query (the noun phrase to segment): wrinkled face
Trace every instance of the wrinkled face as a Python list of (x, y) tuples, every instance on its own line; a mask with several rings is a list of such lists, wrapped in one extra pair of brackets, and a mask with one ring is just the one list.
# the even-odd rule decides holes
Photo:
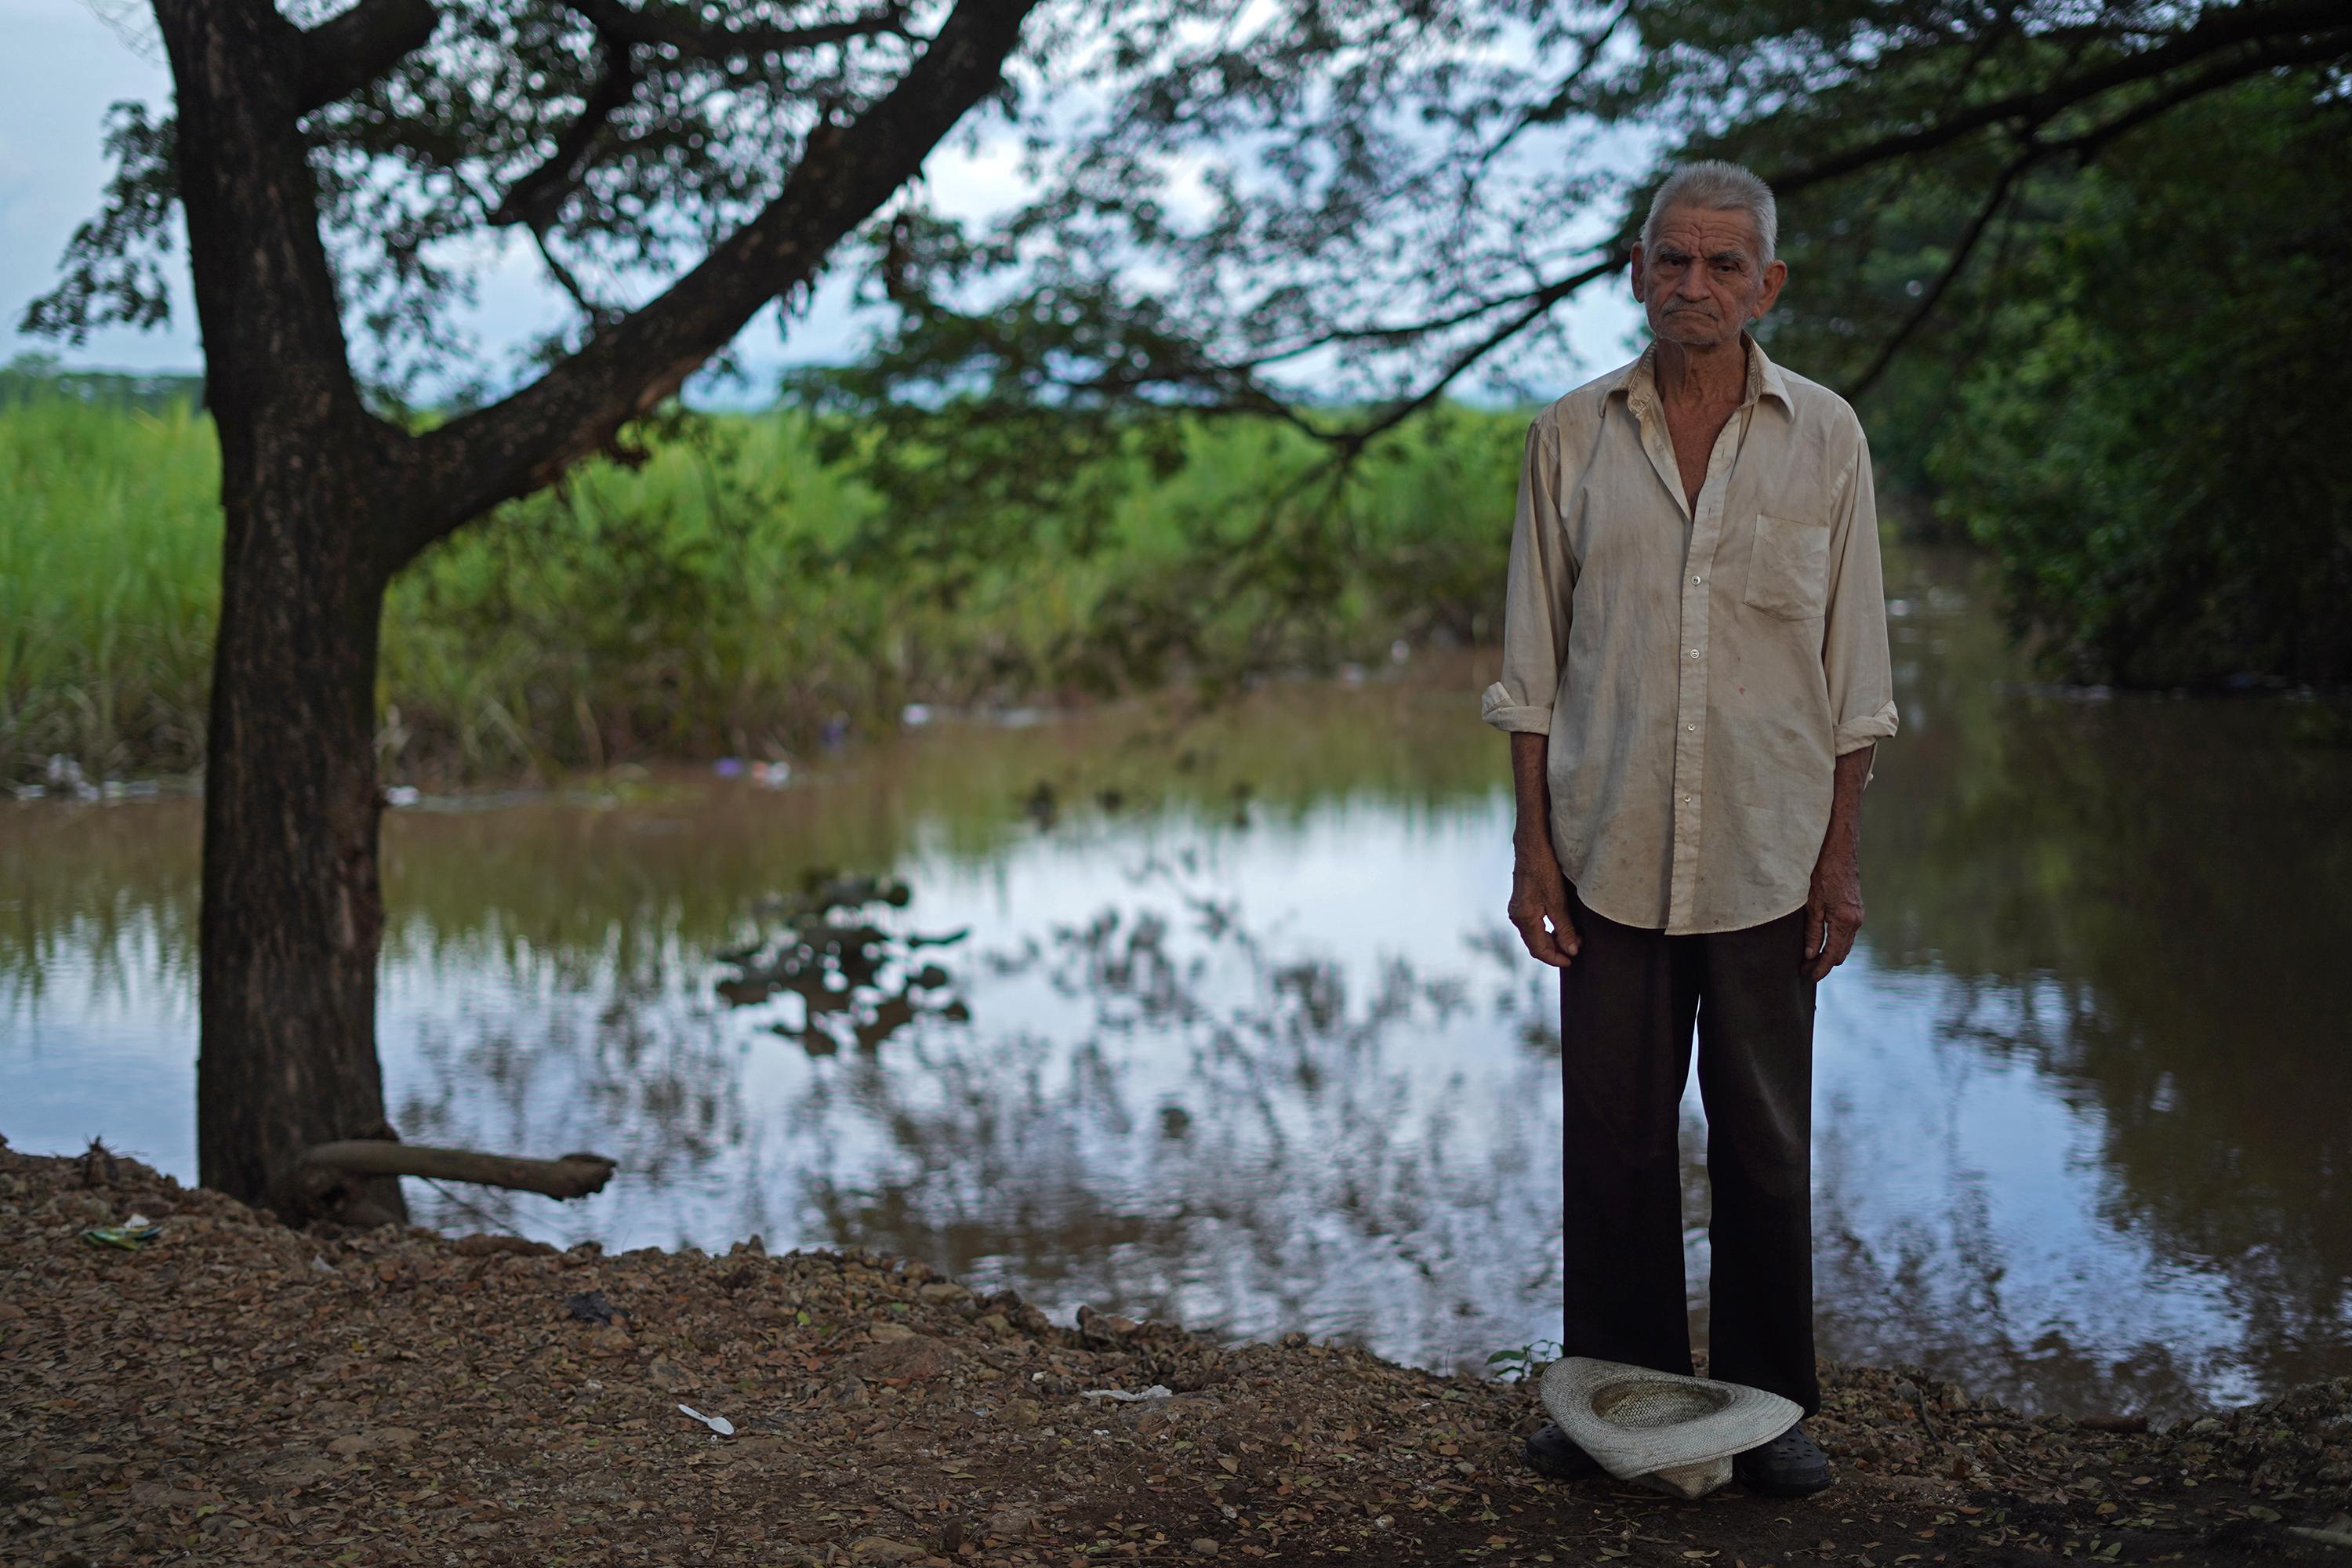
[(1631, 275), (1654, 339), (1696, 348), (1730, 343), (1748, 322), (1761, 318), (1773, 303), (1786, 277), (1786, 265), (1777, 260), (1766, 265), (1759, 263), (1760, 238), (1751, 217), (1746, 212), (1677, 205), (1661, 216), (1654, 247), (1633, 247)]

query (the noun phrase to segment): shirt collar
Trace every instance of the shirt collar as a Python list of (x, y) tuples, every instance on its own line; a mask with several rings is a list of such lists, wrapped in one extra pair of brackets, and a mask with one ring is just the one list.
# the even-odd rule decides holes
[[(1752, 335), (1743, 329), (1741, 336), (1748, 351), (1747, 360), (1748, 378), (1744, 403), (1754, 403), (1766, 396), (1778, 398), (1784, 411), (1794, 411), (1783, 372), (1771, 361)], [(1610, 389), (1610, 395), (1623, 395), (1637, 405), (1654, 404), (1657, 397), (1655, 377), (1656, 342), (1647, 343), (1639, 358), (1622, 369)]]
[(1793, 404), (1781, 369), (1767, 356), (1761, 346), (1752, 336), (1743, 333), (1747, 338), (1749, 352), (1748, 367), (1748, 395), (1752, 398), (1770, 396), (1778, 399), (1784, 411), (1793, 411)]

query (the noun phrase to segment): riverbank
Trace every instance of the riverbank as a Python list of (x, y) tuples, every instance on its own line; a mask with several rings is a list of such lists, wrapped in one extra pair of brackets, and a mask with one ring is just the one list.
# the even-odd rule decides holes
[[(1899, 1370), (1832, 1366), (1818, 1431), (1842, 1474), (1831, 1492), (1790, 1504), (1726, 1491), (1686, 1504), (1601, 1482), (1549, 1484), (1518, 1468), (1517, 1437), (1542, 1419), (1531, 1386), (1444, 1377), (1304, 1339), (1227, 1348), (1177, 1328), (1088, 1315), (1065, 1328), (1007, 1291), (979, 1298), (919, 1262), (866, 1254), (551, 1250), (509, 1237), (449, 1238), (417, 1229), (307, 1233), (123, 1159), (28, 1157), (0, 1151), (0, 1505), (21, 1563), (1041, 1563), (1180, 1560), (1677, 1563), (2032, 1562), (2058, 1552), (2122, 1562), (2346, 1561), (2344, 1551), (2300, 1530), (2338, 1531), (2352, 1481), (2352, 1379), (2154, 1431), (2135, 1421), (2031, 1420)], [(158, 1239), (134, 1252), (91, 1244), (79, 1232), (138, 1212), (162, 1223)], [(1126, 1403), (1087, 1394), (1160, 1386), (1168, 1395)], [(679, 1411), (681, 1403), (732, 1424), (724, 1438)]]

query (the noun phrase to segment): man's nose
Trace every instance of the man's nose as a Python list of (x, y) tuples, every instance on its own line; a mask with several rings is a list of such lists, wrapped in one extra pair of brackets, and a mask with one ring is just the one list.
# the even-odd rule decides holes
[(1708, 297), (1704, 262), (1696, 261), (1684, 269), (1677, 282), (1675, 291), (1677, 297), (1692, 300), (1703, 300)]

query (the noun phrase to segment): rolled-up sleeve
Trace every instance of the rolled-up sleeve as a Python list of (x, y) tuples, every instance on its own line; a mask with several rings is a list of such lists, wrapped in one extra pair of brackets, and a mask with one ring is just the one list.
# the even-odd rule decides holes
[(1481, 721), (1501, 731), (1549, 733), (1555, 698), (1568, 648), (1574, 574), (1559, 510), (1558, 437), (1549, 418), (1539, 417), (1528, 427), (1519, 483), (1506, 590), (1500, 675), (1481, 694)]
[(1843, 532), (1832, 563), (1824, 627), (1822, 656), (1834, 731), (1834, 752), (1840, 756), (1895, 734), (1898, 721), (1894, 697), (1872, 469), (1867, 445), (1858, 435), (1857, 453), (1833, 525)]

